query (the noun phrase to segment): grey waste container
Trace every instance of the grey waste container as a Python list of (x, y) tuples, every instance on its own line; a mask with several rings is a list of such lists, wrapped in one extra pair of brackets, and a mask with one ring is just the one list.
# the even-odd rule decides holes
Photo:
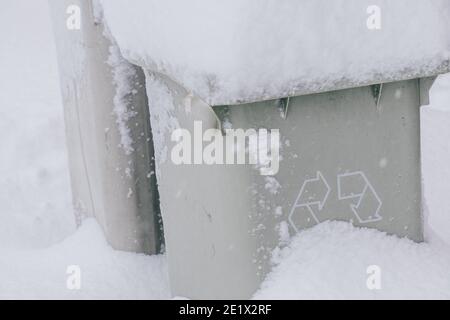
[[(288, 226), (291, 235), (327, 220), (351, 221), (356, 226), (373, 228), (417, 241), (423, 241), (421, 209), (420, 118), (420, 106), (426, 103), (428, 91), (433, 79), (416, 79), (307, 95), (240, 105), (210, 107), (164, 75), (148, 73), (147, 78), (147, 92), (150, 97), (159, 95), (162, 87), (171, 94), (173, 107), (167, 109), (179, 127), (194, 133), (195, 121), (201, 121), (204, 130), (222, 127), (279, 129), (281, 138), (281, 160), (279, 172), (273, 176), (264, 176), (252, 165), (176, 165), (166, 153), (159, 162), (159, 187), (173, 294), (193, 298), (250, 298), (269, 270), (272, 250), (280, 245), (280, 230)], [(169, 152), (179, 143), (171, 137), (173, 131), (162, 126), (157, 129), (166, 133), (164, 148), (156, 153)], [(150, 98), (150, 112), (160, 112), (161, 106), (152, 103)], [(158, 117), (154, 117), (153, 128), (159, 126)]]

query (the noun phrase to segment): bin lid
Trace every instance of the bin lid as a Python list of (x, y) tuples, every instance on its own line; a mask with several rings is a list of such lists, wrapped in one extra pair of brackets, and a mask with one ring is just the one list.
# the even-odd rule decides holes
[(107, 25), (125, 57), (131, 61), (151, 71), (163, 73), (211, 105), (230, 105), (335, 90), (380, 83), (430, 76), (450, 71), (450, 0), (332, 0), (166, 0), (134, 0), (130, 3), (119, 0), (100, 0)]

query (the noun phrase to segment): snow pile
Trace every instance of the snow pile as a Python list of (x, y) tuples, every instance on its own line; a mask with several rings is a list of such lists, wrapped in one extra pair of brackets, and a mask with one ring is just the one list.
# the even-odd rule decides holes
[[(260, 289), (255, 295), (254, 299), (450, 299), (450, 248), (418, 244), (406, 239), (400, 239), (371, 229), (358, 229), (347, 223), (341, 222), (326, 222), (296, 236), (289, 246), (277, 252), (274, 256), (274, 260), (277, 264)], [(372, 286), (373, 267), (380, 271), (380, 290), (369, 290)]]
[[(36, 250), (2, 250), (0, 256), (0, 299), (170, 299), (170, 293), (165, 256), (147, 256), (115, 251), (106, 243), (103, 233), (97, 223), (92, 219), (84, 222), (83, 226), (75, 234), (59, 244), (46, 249)], [(71, 266), (79, 267), (81, 290), (68, 290), (67, 282), (71, 280), (69, 271)]]
[[(323, 91), (377, 82), (384, 82), (427, 75), (448, 70), (450, 43), (450, 5), (448, 0), (374, 0), (300, 0), (231, 0), (227, 1), (213, 0), (134, 0), (132, 5), (125, 5), (122, 0), (101, 0), (106, 20), (113, 35), (126, 58), (151, 70), (164, 73), (212, 105), (227, 104)], [(368, 29), (368, 21), (376, 12), (374, 5), (380, 9), (380, 30)]]

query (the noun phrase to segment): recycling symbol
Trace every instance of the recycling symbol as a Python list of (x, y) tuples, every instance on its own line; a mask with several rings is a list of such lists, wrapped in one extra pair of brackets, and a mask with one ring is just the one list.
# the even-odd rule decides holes
[[(349, 208), (359, 223), (363, 224), (382, 220), (380, 213), (382, 202), (375, 189), (365, 174), (361, 171), (342, 174), (337, 175), (338, 201), (349, 201)], [(331, 191), (331, 187), (321, 172), (317, 172), (316, 178), (308, 179), (304, 181), (289, 215), (289, 222), (297, 233), (299, 231), (294, 220), (295, 215), (299, 208), (305, 208), (317, 225), (321, 222), (318, 218), (314, 210), (315, 207), (321, 212), (328, 201)]]

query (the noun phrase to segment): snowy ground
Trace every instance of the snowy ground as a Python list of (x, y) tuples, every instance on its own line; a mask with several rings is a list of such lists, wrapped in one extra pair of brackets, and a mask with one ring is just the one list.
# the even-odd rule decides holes
[[(98, 225), (94, 220), (88, 220), (74, 235), (70, 236), (63, 242), (45, 249), (23, 250), (0, 249), (0, 299), (144, 299), (170, 299), (165, 259), (161, 257), (152, 257), (115, 251), (108, 246)], [(81, 290), (68, 290), (67, 283), (71, 278), (67, 272), (71, 266), (78, 266), (81, 271)]]
[[(100, 298), (149, 299), (170, 298), (165, 257), (150, 257), (114, 251), (106, 243), (99, 227), (93, 220), (89, 220), (76, 232), (70, 204), (70, 192), (64, 136), (63, 117), (58, 85), (56, 62), (45, 0), (0, 0), (0, 117), (0, 143), (3, 152), (0, 161), (0, 298), (74, 298), (79, 299)], [(431, 244), (417, 244), (385, 235), (377, 231), (356, 229), (345, 223), (325, 223), (294, 238), (289, 246), (274, 256), (276, 267), (255, 297), (264, 298), (450, 298), (450, 246), (443, 245), (445, 241), (450, 245), (450, 116), (450, 75), (440, 77), (432, 92), (432, 107), (423, 109), (423, 135), (425, 195), (427, 200), (429, 223), (428, 233)], [(78, 265), (82, 271), (82, 290), (72, 292), (66, 288), (67, 266)], [(378, 265), (381, 271), (382, 290), (372, 292), (366, 288), (367, 267), (371, 265)]]
[[(443, 299), (450, 299), (450, 248), (435, 245), (419, 244), (406, 240), (388, 236), (375, 230), (364, 230), (355, 228), (348, 223), (338, 222), (327, 222), (296, 237), (289, 246), (273, 257), (278, 264), (255, 296), (258, 299)], [(380, 269), (380, 290), (369, 290), (367, 284), (369, 270), (372, 274), (371, 265)]]

